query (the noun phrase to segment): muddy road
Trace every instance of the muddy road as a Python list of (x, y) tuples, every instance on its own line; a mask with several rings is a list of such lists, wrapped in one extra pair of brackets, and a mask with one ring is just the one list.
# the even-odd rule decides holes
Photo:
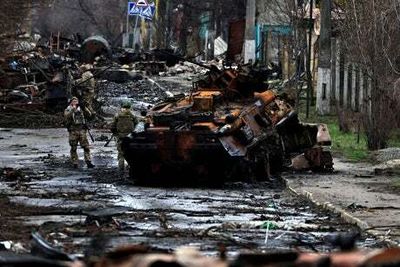
[[(104, 147), (104, 141), (98, 141), (92, 145), (92, 152), (95, 169), (86, 169), (82, 161), (80, 169), (71, 169), (68, 159), (69, 149), (66, 129), (48, 129), (38, 130), (16, 129), (0, 129), (0, 167), (2, 171), (0, 185), (2, 231), (1, 238), (21, 243), (24, 248), (29, 249), (29, 231), (37, 230), (54, 244), (70, 252), (83, 253), (94, 236), (103, 235), (107, 240), (107, 247), (113, 247), (126, 243), (144, 243), (161, 249), (170, 250), (185, 245), (192, 245), (211, 255), (216, 253), (219, 245), (224, 244), (229, 252), (234, 254), (244, 250), (258, 251), (273, 250), (284, 250), (298, 248), (305, 250), (330, 251), (335, 248), (329, 242), (334, 232), (345, 232), (356, 229), (340, 220), (338, 216), (324, 213), (318, 210), (305, 200), (294, 197), (287, 192), (277, 179), (273, 183), (253, 184), (234, 183), (225, 185), (221, 188), (155, 188), (137, 187), (127, 178), (127, 174), (119, 174), (117, 170), (117, 155), (115, 143), (111, 142), (109, 147)], [(377, 241), (367, 236), (362, 236), (359, 242), (359, 247), (380, 247)], [(93, 135), (100, 140), (110, 133), (94, 130)], [(81, 159), (83, 151), (79, 151)]]

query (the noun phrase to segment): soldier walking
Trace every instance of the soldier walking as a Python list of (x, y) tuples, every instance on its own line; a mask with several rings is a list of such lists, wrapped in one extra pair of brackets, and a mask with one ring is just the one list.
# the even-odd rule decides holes
[(94, 76), (91, 71), (94, 67), (90, 64), (85, 64), (80, 67), (80, 71), (82, 72), (81, 78), (74, 81), (73, 85), (75, 85), (79, 87), (82, 103), (84, 108), (90, 116), (94, 116), (95, 112), (93, 108), (93, 103), (95, 92), (95, 88), (96, 84), (95, 81)]
[(137, 117), (132, 113), (131, 108), (131, 103), (127, 101), (126, 102), (122, 102), (121, 106), (121, 110), (116, 114), (112, 123), (111, 128), (112, 133), (117, 137), (118, 141), (117, 140), (118, 158), (118, 166), (120, 171), (124, 170), (125, 163), (125, 159), (121, 147), (122, 141), (124, 137), (125, 137), (133, 131), (138, 123)]
[(88, 168), (93, 168), (94, 166), (91, 161), (91, 158), (89, 144), (87, 137), (87, 130), (86, 120), (83, 112), (79, 106), (79, 101), (77, 97), (73, 97), (71, 100), (70, 105), (65, 109), (64, 113), (65, 123), (69, 133), (70, 155), (72, 164), (74, 168), (78, 168), (78, 157), (77, 150), (78, 142), (84, 151), (84, 159), (86, 163)]

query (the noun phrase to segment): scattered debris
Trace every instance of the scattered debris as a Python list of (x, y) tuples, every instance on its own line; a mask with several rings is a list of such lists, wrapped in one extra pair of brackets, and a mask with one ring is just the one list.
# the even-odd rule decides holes
[[(227, 252), (225, 246), (221, 243), (219, 257), (209, 257), (203, 256), (195, 247), (182, 247), (172, 252), (163, 251), (153, 247), (134, 244), (128, 244), (108, 252), (104, 251), (107, 242), (106, 238), (97, 237), (92, 241), (88, 250), (83, 259), (78, 259), (74, 256), (68, 254), (63, 251), (53, 247), (42, 237), (37, 233), (33, 233), (31, 254), (38, 257), (20, 256), (16, 259), (14, 255), (3, 255), (2, 262), (8, 266), (19, 266), (23, 263), (30, 265), (37, 264), (53, 266), (64, 266), (68, 263), (78, 266), (141, 266), (145, 267), (157, 265), (190, 267), (197, 266), (207, 266), (211, 267), (216, 266), (222, 267), (235, 266), (243, 267), (248, 266), (315, 266), (322, 264), (328, 264), (335, 267), (347, 266), (351, 267), (366, 266), (397, 266), (400, 262), (400, 248), (393, 248), (370, 251), (354, 250), (355, 242), (357, 235), (343, 234), (332, 236), (331, 242), (335, 243), (341, 250), (327, 254), (316, 252), (312, 253), (297, 251), (276, 252), (264, 253), (241, 253), (233, 258), (226, 258)], [(7, 247), (14, 247), (7, 243)]]
[(0, 168), (0, 180), (11, 181), (16, 181), (25, 179), (25, 175), (23, 171), (19, 169), (9, 168)]
[(124, 83), (132, 81), (138, 81), (143, 79), (142, 75), (139, 74), (135, 72), (130, 71), (126, 69), (117, 69), (111, 68), (104, 72), (100, 77), (101, 78), (110, 82), (120, 83)]

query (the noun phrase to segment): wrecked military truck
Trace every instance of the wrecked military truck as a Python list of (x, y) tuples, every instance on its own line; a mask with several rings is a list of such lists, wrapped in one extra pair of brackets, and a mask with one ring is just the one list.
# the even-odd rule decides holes
[(322, 124), (301, 124), (297, 115), (287, 98), (269, 89), (267, 83), (255, 78), (252, 73), (243, 69), (229, 69), (221, 70), (212, 66), (205, 78), (194, 83), (190, 95), (175, 96), (153, 107), (147, 114), (144, 131), (133, 133), (123, 140), (122, 147), (126, 159), (130, 165), (130, 176), (137, 182), (142, 184), (170, 182), (174, 180), (182, 182), (206, 181), (211, 182), (266, 180), (286, 167), (327, 171), (334, 169), (331, 154), (326, 148), (331, 142), (327, 126)]

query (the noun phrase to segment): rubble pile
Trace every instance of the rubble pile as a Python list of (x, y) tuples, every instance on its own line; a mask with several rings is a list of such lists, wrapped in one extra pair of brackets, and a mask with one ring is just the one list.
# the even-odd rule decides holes
[(2, 111), (0, 115), (0, 123), (2, 127), (24, 127), (28, 128), (43, 127), (58, 127), (62, 125), (62, 117), (60, 113), (67, 103), (68, 91), (66, 88), (67, 70), (73, 71), (76, 67), (74, 60), (69, 55), (69, 50), (65, 50), (57, 52), (52, 50), (49, 46), (43, 45), (41, 41), (37, 40), (27, 51), (26, 49), (9, 51), (6, 57), (0, 59), (0, 107)]
[(132, 99), (136, 101), (142, 101), (154, 104), (168, 97), (166, 91), (161, 88), (153, 83), (146, 79), (138, 81), (133, 81), (120, 84), (115, 82), (103, 81), (99, 82), (97, 88), (97, 94), (99, 98), (105, 98), (126, 97)]
[(175, 75), (184, 73), (189, 76), (188, 77), (188, 78), (192, 78), (193, 74), (197, 76), (199, 74), (206, 74), (207, 70), (203, 67), (195, 64), (191, 62), (184, 61), (179, 64), (176, 65), (169, 68), (168, 68), (167, 72), (163, 73), (160, 73), (160, 76), (175, 76)]
[(25, 110), (21, 107), (3, 106), (0, 115), (0, 123), (1, 127), (8, 128), (40, 128), (59, 127), (63, 127), (63, 117), (62, 113), (49, 114), (38, 110)]
[[(12, 254), (5, 254), (2, 258), (2, 262), (8, 266), (34, 265), (43, 266), (135, 266), (141, 267), (160, 266), (169, 266), (192, 267), (198, 266), (213, 267), (222, 267), (235, 266), (239, 267), (278, 266), (299, 266), (306, 267), (311, 266), (353, 267), (370, 266), (398, 266), (400, 262), (400, 248), (375, 249), (371, 251), (355, 249), (355, 240), (351, 233), (346, 235), (336, 235), (331, 238), (337, 239), (342, 238), (337, 245), (341, 249), (330, 253), (310, 252), (298, 250), (294, 251), (277, 251), (255, 253), (243, 252), (231, 257), (225, 245), (221, 243), (215, 257), (205, 256), (194, 247), (182, 247), (172, 252), (141, 244), (127, 244), (105, 253), (105, 248), (108, 241), (105, 237), (97, 237), (90, 244), (83, 258), (79, 258), (54, 247), (38, 233), (34, 232), (32, 236), (32, 244), (31, 255), (23, 255), (16, 257)], [(93, 225), (101, 225), (95, 216), (88, 216), (85, 223), (89, 223), (94, 220)], [(118, 223), (110, 219), (106, 221), (114, 227), (118, 227)], [(12, 246), (3, 241), (4, 250), (11, 250)], [(64, 238), (63, 234), (57, 238)]]
[[(0, 108), (5, 111), (0, 118), (0, 125), (4, 127), (62, 127), (62, 112), (72, 95), (76, 96), (76, 89), (72, 82), (79, 76), (79, 64), (88, 63), (94, 64), (93, 75), (97, 82), (95, 108), (98, 114), (103, 114), (110, 104), (118, 106), (117, 100), (123, 98), (146, 103), (141, 106), (149, 106), (170, 97), (174, 94), (189, 91), (174, 82), (159, 82), (145, 75), (170, 77), (179, 76), (179, 79), (190, 80), (200, 72), (201, 67), (188, 63), (177, 64), (182, 58), (173, 54), (171, 51), (155, 50), (148, 52), (133, 52), (128, 49), (118, 49), (114, 51), (103, 37), (95, 36), (91, 37), (80, 43), (75, 40), (62, 37), (58, 35), (52, 35), (48, 42), (38, 41), (27, 51), (9, 52), (7, 57), (0, 59)], [(15, 119), (13, 115), (17, 110), (24, 119)], [(155, 68), (148, 70), (149, 66), (163, 66)], [(106, 112), (105, 115), (111, 115)]]

